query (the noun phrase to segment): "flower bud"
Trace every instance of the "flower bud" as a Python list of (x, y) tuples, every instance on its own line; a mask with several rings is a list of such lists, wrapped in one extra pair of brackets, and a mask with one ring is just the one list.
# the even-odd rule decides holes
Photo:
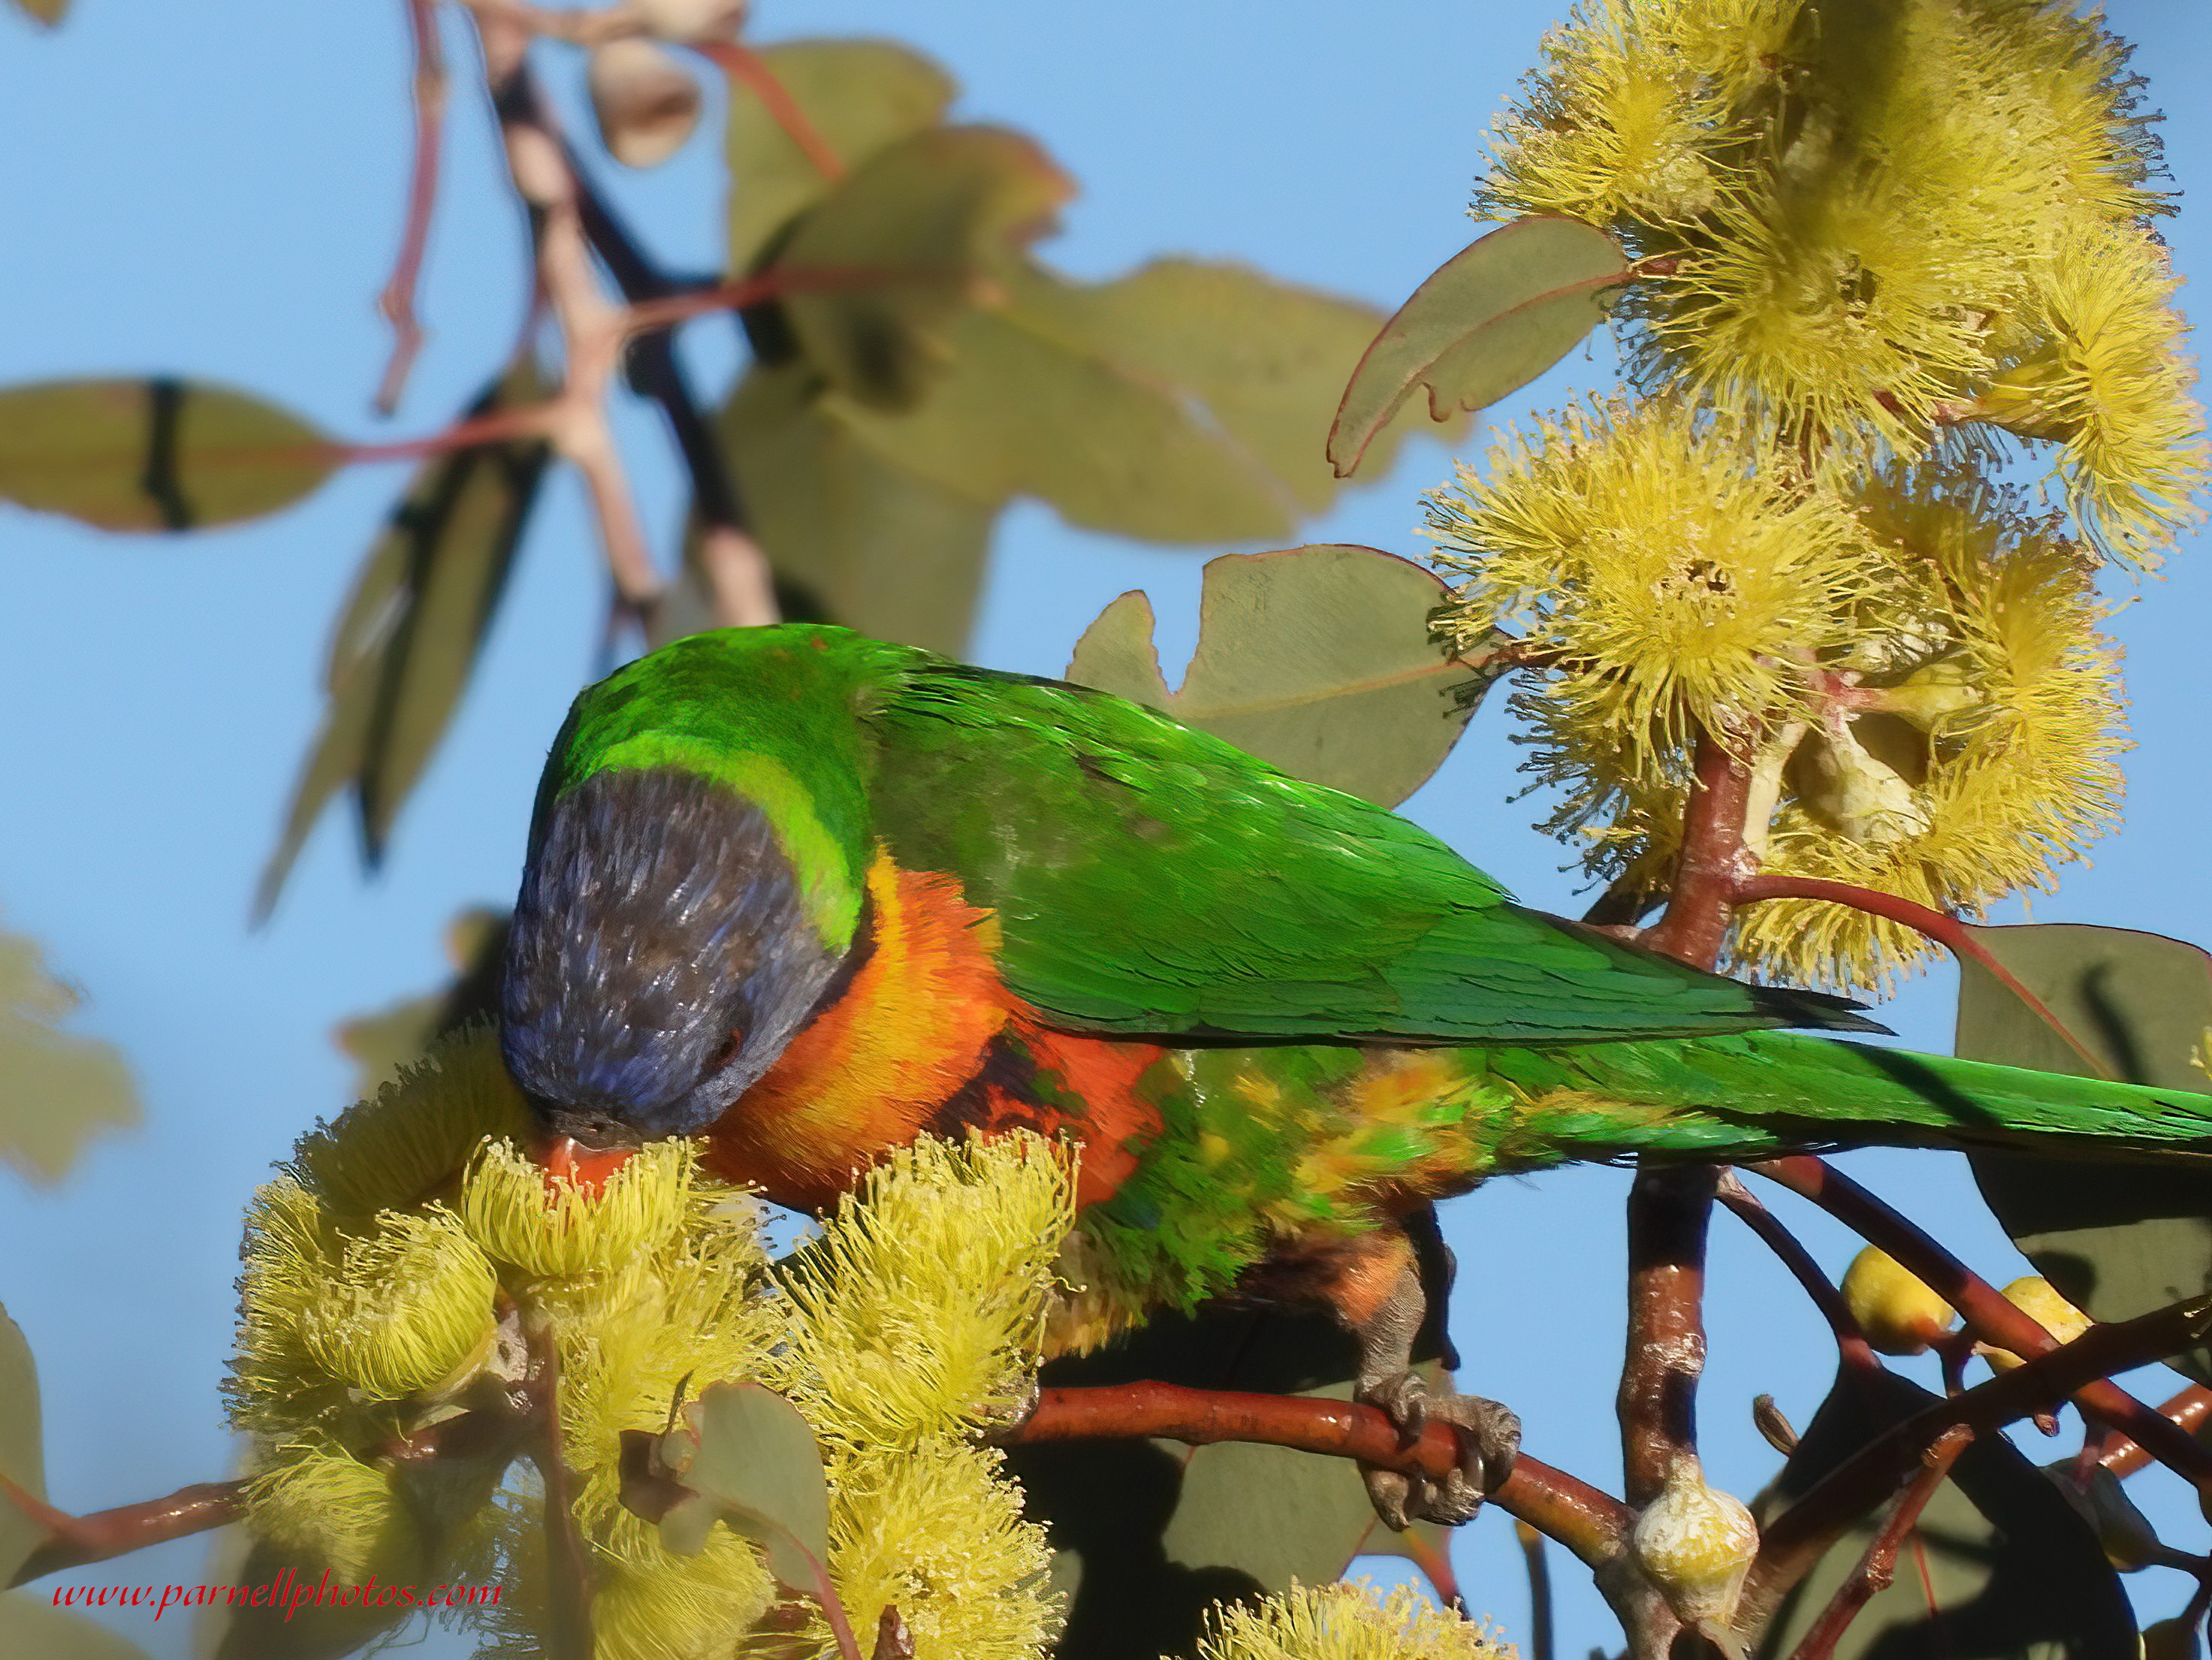
[(681, 42), (729, 38), (737, 34), (749, 9), (745, 0), (631, 0), (630, 9), (648, 33), (663, 40)]
[(2093, 1465), (2081, 1491), (2100, 1546), (2114, 1569), (2130, 1573), (2150, 1565), (2160, 1554), (2161, 1544), (2153, 1526), (2130, 1499), (2119, 1478), (2101, 1464)]
[(1810, 817), (1838, 836), (1863, 845), (1877, 846), (1905, 839), (1929, 828), (1929, 810), (1905, 777), (1867, 750), (1846, 724), (1838, 729), (1817, 731), (1805, 740), (1790, 760), (1790, 780), (1800, 805)]
[(2142, 1660), (2199, 1660), (2202, 1653), (2197, 1637), (2197, 1621), (2179, 1617), (2158, 1621), (2142, 1630), (2141, 1639)]
[(1859, 1251), (1844, 1276), (1841, 1288), (1845, 1304), (1874, 1348), (1883, 1353), (1903, 1356), (1922, 1353), (1948, 1332), (1954, 1311), (1934, 1290), (1880, 1249), (1869, 1246)]
[[(2040, 1275), (2030, 1275), (2016, 1280), (2003, 1289), (2003, 1295), (2021, 1310), (2034, 1318), (2060, 1343), (2070, 1341), (2087, 1330), (2094, 1322), (2064, 1298)], [(2023, 1363), (2022, 1358), (2009, 1351), (1985, 1344), (1977, 1344), (1975, 1352), (1984, 1356), (1995, 1371), (2008, 1371)]]
[(623, 164), (637, 168), (652, 167), (668, 159), (689, 140), (697, 124), (702, 100), (697, 82), (665, 48), (647, 40), (629, 37), (607, 41), (592, 50), (586, 77), (587, 88), (602, 138), (609, 152)]
[(1706, 1484), (1694, 1455), (1679, 1459), (1661, 1493), (1638, 1516), (1631, 1535), (1631, 1549), (1644, 1572), (1686, 1625), (1724, 1630), (1731, 1620), (1745, 1578), (1759, 1545), (1759, 1530), (1748, 1509), (1736, 1499)]

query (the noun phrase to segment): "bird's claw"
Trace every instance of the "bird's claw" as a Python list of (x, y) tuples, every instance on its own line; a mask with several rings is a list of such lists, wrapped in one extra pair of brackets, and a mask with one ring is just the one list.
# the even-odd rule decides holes
[(1384, 1411), (1399, 1431), (1401, 1445), (1412, 1446), (1432, 1418), (1460, 1429), (1461, 1464), (1443, 1478), (1362, 1465), (1362, 1475), (1376, 1511), (1387, 1526), (1400, 1531), (1419, 1520), (1456, 1527), (1474, 1517), (1486, 1497), (1510, 1475), (1522, 1434), (1517, 1416), (1502, 1404), (1482, 1397), (1437, 1391), (1414, 1372), (1401, 1371), (1360, 1386), (1354, 1398)]

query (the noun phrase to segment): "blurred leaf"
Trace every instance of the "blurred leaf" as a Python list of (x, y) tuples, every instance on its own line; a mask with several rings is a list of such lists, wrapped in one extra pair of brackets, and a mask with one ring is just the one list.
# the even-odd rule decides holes
[(88, 1617), (53, 1607), (47, 1593), (13, 1591), (0, 1595), (0, 1652), (11, 1660), (145, 1660), (145, 1651), (128, 1639)]
[(854, 171), (797, 223), (772, 270), (869, 273), (881, 281), (787, 295), (781, 303), (799, 348), (841, 392), (874, 409), (911, 407), (946, 351), (934, 331), (977, 294), (986, 264), (1040, 234), (1074, 185), (1030, 139), (999, 128), (963, 126), (924, 131), (884, 148)]
[(1231, 743), (1295, 775), (1395, 806), (1428, 778), (1450, 751), (1495, 672), (1474, 672), (1431, 637), (1430, 617), (1443, 599), (1443, 585), (1423, 567), (1374, 549), (1340, 544), (1316, 544), (1261, 554), (1222, 556), (1206, 565), (1198, 645), (1179, 692), (1168, 692), (1152, 643), (1153, 612), (1142, 592), (1126, 593), (1109, 605), (1079, 639), (1066, 678), (1145, 703)]
[[(1982, 1192), (2015, 1243), (2064, 1296), (2099, 1320), (2120, 1321), (2212, 1290), (2212, 1164), (2200, 1157), (2176, 1162), (1978, 1152), (1970, 1156)], [(2077, 924), (1974, 927), (1972, 935), (2118, 1079), (2198, 1092), (2212, 1086), (2191, 1059), (2212, 1030), (2212, 957), (2193, 945), (2146, 933)], [(2084, 1061), (1991, 973), (1962, 958), (1955, 1052), (1964, 1057), (2087, 1076)], [(2212, 1382), (2212, 1350), (2201, 1348), (2171, 1362), (2198, 1382)]]
[(501, 908), (475, 907), (461, 911), (447, 925), (444, 945), (454, 976), (439, 989), (343, 1022), (335, 1034), (338, 1047), (358, 1063), (354, 1098), (366, 1099), (403, 1067), (422, 1059), (437, 1039), (471, 1022), (496, 1019), (498, 979), (507, 938), (508, 913)]
[(67, 14), (70, 0), (15, 0), (19, 8), (30, 17), (49, 27), (58, 26)]
[(177, 531), (227, 524), (272, 513), (311, 493), (344, 463), (344, 453), (322, 432), (286, 411), (228, 388), (170, 379), (58, 380), (0, 390), (0, 498), (118, 532)]
[[(46, 1499), (40, 1396), (33, 1357), (19, 1326), (0, 1308), (0, 1475), (35, 1499)], [(46, 1529), (0, 1493), (0, 1586), (6, 1585), (46, 1536)]]
[[(1319, 447), (1336, 380), (1301, 366), (1340, 338), (1346, 368), (1353, 352), (1342, 306), (1292, 289), (1275, 290), (1278, 305), (1261, 303), (1268, 284), (1246, 272), (1224, 279), (1202, 267), (1154, 268), (1111, 284), (1077, 285), (1027, 263), (1009, 262), (996, 274), (1003, 301), (957, 312), (940, 330), (948, 361), (914, 410), (890, 414), (831, 392), (823, 407), (886, 459), (977, 502), (995, 505), (1019, 494), (1041, 497), (1074, 525), (1170, 544), (1282, 537), (1332, 492)], [(1224, 302), (1242, 286), (1244, 303)]]
[[(752, 367), (722, 412), (720, 432), (757, 535), (774, 569), (786, 615), (798, 620), (831, 620), (876, 636), (958, 656), (965, 650), (980, 595), (995, 508), (947, 490), (882, 459), (819, 407), (820, 378), (802, 363)], [(690, 628), (707, 626), (703, 607)]]
[[(885, 145), (937, 124), (958, 88), (935, 64), (903, 46), (884, 40), (799, 40), (763, 48), (756, 54), (848, 167), (856, 167)], [(727, 151), (732, 183), (729, 219), (731, 271), (740, 274), (752, 271), (767, 245), (800, 211), (828, 192), (830, 185), (750, 88), (732, 78), (728, 99)]]
[[(365, 859), (372, 867), (380, 860), (398, 810), (420, 779), (457, 709), (498, 605), (550, 453), (543, 440), (494, 443), (434, 457), (422, 466), (363, 565), (335, 635), (325, 673), (326, 714), (295, 787), (283, 835), (261, 877), (255, 903), (256, 918), (265, 917), (325, 805), (349, 784), (359, 808)], [(549, 391), (526, 362), (491, 386), (467, 412), (468, 418), (544, 400)]]
[[(1835, 1660), (1908, 1660), (1911, 1657), (1967, 1656), (2009, 1660), (2136, 1660), (2135, 1622), (2127, 1598), (2091, 1527), (2049, 1478), (2000, 1435), (1986, 1434), (1972, 1442), (1932, 1499), (1899, 1556), (1894, 1580), (1865, 1605), (1833, 1650)], [(1840, 1377), (1777, 1481), (1753, 1506), (1762, 1520), (1770, 1519), (1878, 1433), (1937, 1398), (1895, 1374), (1882, 1373), (1863, 1392)], [(1790, 1656), (1873, 1539), (1879, 1517), (1845, 1535), (1792, 1590), (1759, 1642), (1758, 1660)]]
[(1375, 337), (1345, 386), (1326, 451), (1340, 477), (1357, 469), (1371, 440), (1419, 385), (1426, 385), (1433, 417), (1482, 409), (1535, 379), (1570, 351), (1605, 316), (1605, 296), (1626, 279), (1629, 267), (1612, 238), (1595, 228), (1570, 219), (1531, 216), (1487, 233), (1427, 278)]
[(128, 1067), (118, 1050), (106, 1042), (65, 1034), (58, 1026), (82, 1001), (79, 993), (47, 973), (40, 946), (25, 936), (0, 932), (0, 1158), (37, 1181), (55, 1181), (67, 1171), (85, 1140), (101, 1128), (133, 1127), (142, 1114)]
[[(1220, 1601), (1339, 1578), (1356, 1554), (1404, 1553), (1401, 1539), (1379, 1525), (1354, 1463), (1288, 1449), (1226, 1443), (1195, 1448), (1158, 1440), (1010, 1446), (1009, 1469), (1024, 1485), (1029, 1517), (1050, 1527), (1055, 1585), (1068, 1594), (1068, 1619), (1057, 1660), (1146, 1660), (1188, 1651), (1206, 1610)], [(1158, 1317), (1129, 1340), (1100, 1353), (1047, 1364), (1044, 1387), (1103, 1386), (1148, 1379), (1197, 1387), (1347, 1398), (1358, 1359), (1352, 1335), (1327, 1315), (1246, 1308)], [(1430, 1363), (1442, 1352), (1441, 1332), (1431, 1327), (1415, 1353)], [(1449, 1530), (1423, 1526), (1419, 1531), (1441, 1548)]]
[[(811, 1590), (828, 1553), (829, 1496), (821, 1455), (813, 1431), (796, 1408), (781, 1395), (754, 1383), (717, 1383), (684, 1409), (689, 1430), (669, 1438), (684, 1448), (685, 1458), (677, 1470), (684, 1484), (717, 1510), (732, 1526), (766, 1547), (770, 1568), (787, 1584)], [(677, 1520), (680, 1511), (671, 1516), (680, 1534), (690, 1517)], [(792, 1552), (793, 1542), (813, 1560)]]

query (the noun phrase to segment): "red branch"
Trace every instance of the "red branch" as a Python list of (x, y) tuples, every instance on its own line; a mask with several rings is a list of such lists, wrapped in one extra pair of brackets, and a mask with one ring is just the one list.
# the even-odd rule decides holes
[(1939, 1437), (1923, 1456), (1923, 1468), (1894, 1504), (1888, 1517), (1856, 1565), (1792, 1654), (1791, 1660), (1831, 1660), (1836, 1644), (1868, 1601), (1892, 1583), (1897, 1554), (1951, 1468), (1974, 1438), (1972, 1430), (1955, 1426)]
[(694, 49), (719, 65), (732, 81), (742, 82), (758, 97), (767, 112), (822, 176), (833, 183), (844, 178), (848, 170), (844, 161), (769, 68), (753, 51), (734, 42), (702, 41), (692, 43)]
[(1628, 1201), (1628, 1319), (1626, 1354), (1616, 1404), (1622, 1437), (1626, 1495), (1629, 1505), (1639, 1507), (1656, 1499), (1680, 1459), (1696, 1452), (1695, 1395), (1707, 1348), (1702, 1312), (1706, 1234), (1718, 1172), (1716, 1166), (1654, 1166), (1639, 1169)]
[(242, 1481), (232, 1481), (188, 1486), (162, 1498), (77, 1517), (56, 1509), (1, 1475), (0, 1495), (46, 1529), (47, 1537), (25, 1560), (9, 1584), (15, 1587), (47, 1574), (99, 1561), (224, 1525), (238, 1518), (242, 1510)]
[(1738, 904), (1781, 899), (1823, 901), (1844, 905), (1910, 927), (1987, 970), (2051, 1029), (2099, 1078), (2117, 1081), (2106, 1064), (2087, 1048), (2048, 1007), (1975, 939), (1969, 927), (1954, 916), (1887, 893), (1826, 879), (1773, 875), (1748, 875), (1735, 885), (1733, 897)]
[(388, 416), (397, 407), (408, 375), (425, 339), (414, 306), (438, 188), (443, 119), (447, 100), (447, 79), (434, 0), (405, 0), (414, 59), (412, 99), (415, 119), (414, 150), (402, 243), (392, 275), (378, 301), (380, 310), (395, 330), (395, 344), (374, 403), (378, 413)]
[(1842, 1360), (1850, 1375), (1862, 1377), (1883, 1369), (1881, 1361), (1840, 1293), (1796, 1237), (1729, 1171), (1723, 1175), (1716, 1197), (1772, 1250), (1807, 1292), (1831, 1328)]
[[(1433, 1420), (1410, 1445), (1404, 1444), (1390, 1419), (1377, 1408), (1336, 1400), (1204, 1389), (1148, 1382), (1108, 1387), (1044, 1389), (1033, 1415), (1004, 1438), (1012, 1443), (1034, 1443), (1109, 1438), (1164, 1438), (1194, 1444), (1245, 1440), (1354, 1459), (1361, 1462), (1442, 1477), (1460, 1465), (1458, 1431)], [(1620, 1552), (1633, 1515), (1619, 1501), (1523, 1452), (1508, 1480), (1489, 1495), (1489, 1501), (1560, 1542), (1592, 1567), (1611, 1560)]]
[[(2212, 1389), (2192, 1383), (2156, 1408), (2158, 1414), (2183, 1431), (2194, 1435), (2212, 1416)], [(2099, 1462), (2117, 1476), (2124, 1478), (2136, 1473), (2154, 1461), (2153, 1455), (2132, 1438), (2121, 1435), (2112, 1438), (2099, 1454)]]
[(1641, 945), (1708, 970), (1717, 963), (1738, 891), (1751, 873), (1743, 837), (1751, 778), (1747, 764), (1709, 732), (1699, 735), (1694, 757), (1695, 781), (1685, 813), (1682, 843), (1664, 916), (1639, 937)]

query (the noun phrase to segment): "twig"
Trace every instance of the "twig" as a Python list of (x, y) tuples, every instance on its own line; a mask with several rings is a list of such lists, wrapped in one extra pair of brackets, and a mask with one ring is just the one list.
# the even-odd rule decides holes
[[(1796, 1155), (1744, 1166), (1818, 1203), (1907, 1268), (1952, 1305), (1972, 1335), (2029, 1359), (2055, 1348), (2057, 1339), (1909, 1219), (1815, 1156)], [(2179, 1426), (2108, 1381), (2095, 1381), (2074, 1392), (2075, 1402), (2086, 1415), (2129, 1435), (2206, 1495), (2212, 1495), (2212, 1454)]]
[(1713, 734), (1705, 731), (1698, 736), (1694, 759), (1695, 779), (1685, 812), (1682, 841), (1665, 915), (1639, 938), (1644, 946), (1700, 968), (1711, 969), (1717, 963), (1729, 928), (1734, 899), (1753, 872), (1743, 839), (1752, 774), (1744, 759)]
[[(1146, 1382), (1109, 1387), (1044, 1389), (1030, 1418), (1003, 1437), (1009, 1443), (1158, 1437), (1196, 1444), (1238, 1440), (1279, 1445), (1440, 1477), (1460, 1466), (1459, 1431), (1433, 1420), (1411, 1444), (1403, 1444), (1393, 1421), (1378, 1408), (1334, 1400), (1195, 1389)], [(1633, 1515), (1620, 1502), (1523, 1452), (1507, 1481), (1488, 1495), (1488, 1502), (1555, 1539), (1594, 1567), (1620, 1554)]]
[(538, 277), (562, 336), (566, 368), (562, 395), (551, 408), (547, 435), (558, 452), (582, 474), (592, 498), (611, 574), (623, 605), (641, 617), (648, 615), (663, 592), (663, 581), (650, 556), (626, 474), (606, 416), (605, 400), (629, 327), (627, 316), (601, 293), (592, 271), (574, 175), (526, 66), (528, 35), (502, 9), (478, 8), (477, 15), (483, 44), (486, 76), (499, 118), (514, 185), (532, 211)]
[(591, 1660), (594, 1651), (592, 1621), (593, 1572), (590, 1555), (574, 1511), (573, 1475), (566, 1462), (561, 1430), (559, 1353), (550, 1330), (538, 1330), (528, 1335), (529, 1371), (524, 1388), (535, 1432), (531, 1456), (541, 1475), (548, 1570), (548, 1650), (556, 1660)]
[(1516, 1521), (1515, 1532), (1524, 1557), (1530, 1594), (1529, 1660), (1554, 1660), (1556, 1650), (1552, 1589), (1543, 1535), (1528, 1523)]
[[(1438, 1599), (1463, 1618), (1471, 1617), (1448, 1552), (1417, 1530), (1410, 1529), (1399, 1535), (1399, 1548), (1429, 1581)], [(1526, 1527), (1527, 1523), (1516, 1523), (1516, 1527)]]
[(1794, 1651), (1790, 1660), (1829, 1660), (1839, 1639), (1867, 1602), (1893, 1582), (1897, 1554), (1953, 1465), (1973, 1439), (1973, 1432), (1962, 1426), (1946, 1431), (1923, 1455), (1922, 1469), (1895, 1502), (1887, 1518), (1856, 1566)]
[(1859, 1449), (1765, 1527), (1736, 1618), (1739, 1632), (1753, 1632), (1770, 1616), (1781, 1598), (1858, 1518), (1892, 1493), (1945, 1432), (1960, 1425), (1978, 1432), (1997, 1429), (2112, 1374), (2188, 1347), (2212, 1328), (2212, 1300), (2168, 1307), (2130, 1322), (2095, 1325), (2072, 1342), (2058, 1346), (1956, 1396), (1939, 1399)]
[(1957, 918), (1905, 899), (1878, 891), (1820, 879), (1752, 874), (1735, 884), (1734, 902), (1741, 904), (1782, 899), (1823, 901), (1844, 905), (1910, 927), (1988, 971), (2051, 1030), (2099, 1078), (2118, 1082), (2105, 1061), (2085, 1046), (2050, 1009), (1974, 938), (1969, 927)]
[(495, 24), (504, 31), (525, 36), (542, 36), (586, 47), (645, 32), (644, 20), (627, 3), (597, 9), (545, 9), (518, 0), (459, 0), (478, 17), (479, 25)]
[(395, 344), (374, 400), (376, 412), (388, 416), (395, 410), (424, 337), (414, 306), (438, 190), (443, 120), (447, 100), (447, 82), (434, 0), (405, 0), (414, 61), (412, 101), (415, 119), (414, 150), (402, 243), (392, 273), (378, 301), (380, 311), (394, 328)]
[(1716, 1197), (1773, 1251), (1807, 1292), (1829, 1325), (1848, 1374), (1861, 1378), (1884, 1367), (1839, 1292), (1795, 1236), (1743, 1185), (1732, 1171), (1722, 1174)]
[(100, 1561), (230, 1523), (242, 1513), (243, 1481), (230, 1481), (188, 1486), (162, 1498), (80, 1516), (58, 1510), (0, 1475), (0, 1500), (9, 1501), (46, 1529), (47, 1538), (32, 1551), (9, 1583), (11, 1588), (54, 1572)]
[(1706, 1356), (1702, 1303), (1707, 1225), (1719, 1173), (1715, 1166), (1647, 1165), (1638, 1171), (1628, 1201), (1628, 1321), (1626, 1354), (1617, 1402), (1622, 1438), (1626, 1498), (1639, 1509), (1657, 1497), (1682, 1457), (1696, 1454), (1695, 1392)]
[(695, 49), (720, 67), (732, 80), (741, 82), (759, 99), (766, 111), (824, 179), (833, 183), (847, 176), (846, 163), (764, 62), (754, 52), (735, 42), (707, 41), (693, 43)]
[[(2212, 1416), (2212, 1390), (2192, 1383), (2155, 1408), (2158, 1414), (2192, 1437)], [(2154, 1462), (2153, 1455), (2135, 1440), (2124, 1435), (2110, 1433), (2096, 1460), (2116, 1476), (2124, 1478)]]

